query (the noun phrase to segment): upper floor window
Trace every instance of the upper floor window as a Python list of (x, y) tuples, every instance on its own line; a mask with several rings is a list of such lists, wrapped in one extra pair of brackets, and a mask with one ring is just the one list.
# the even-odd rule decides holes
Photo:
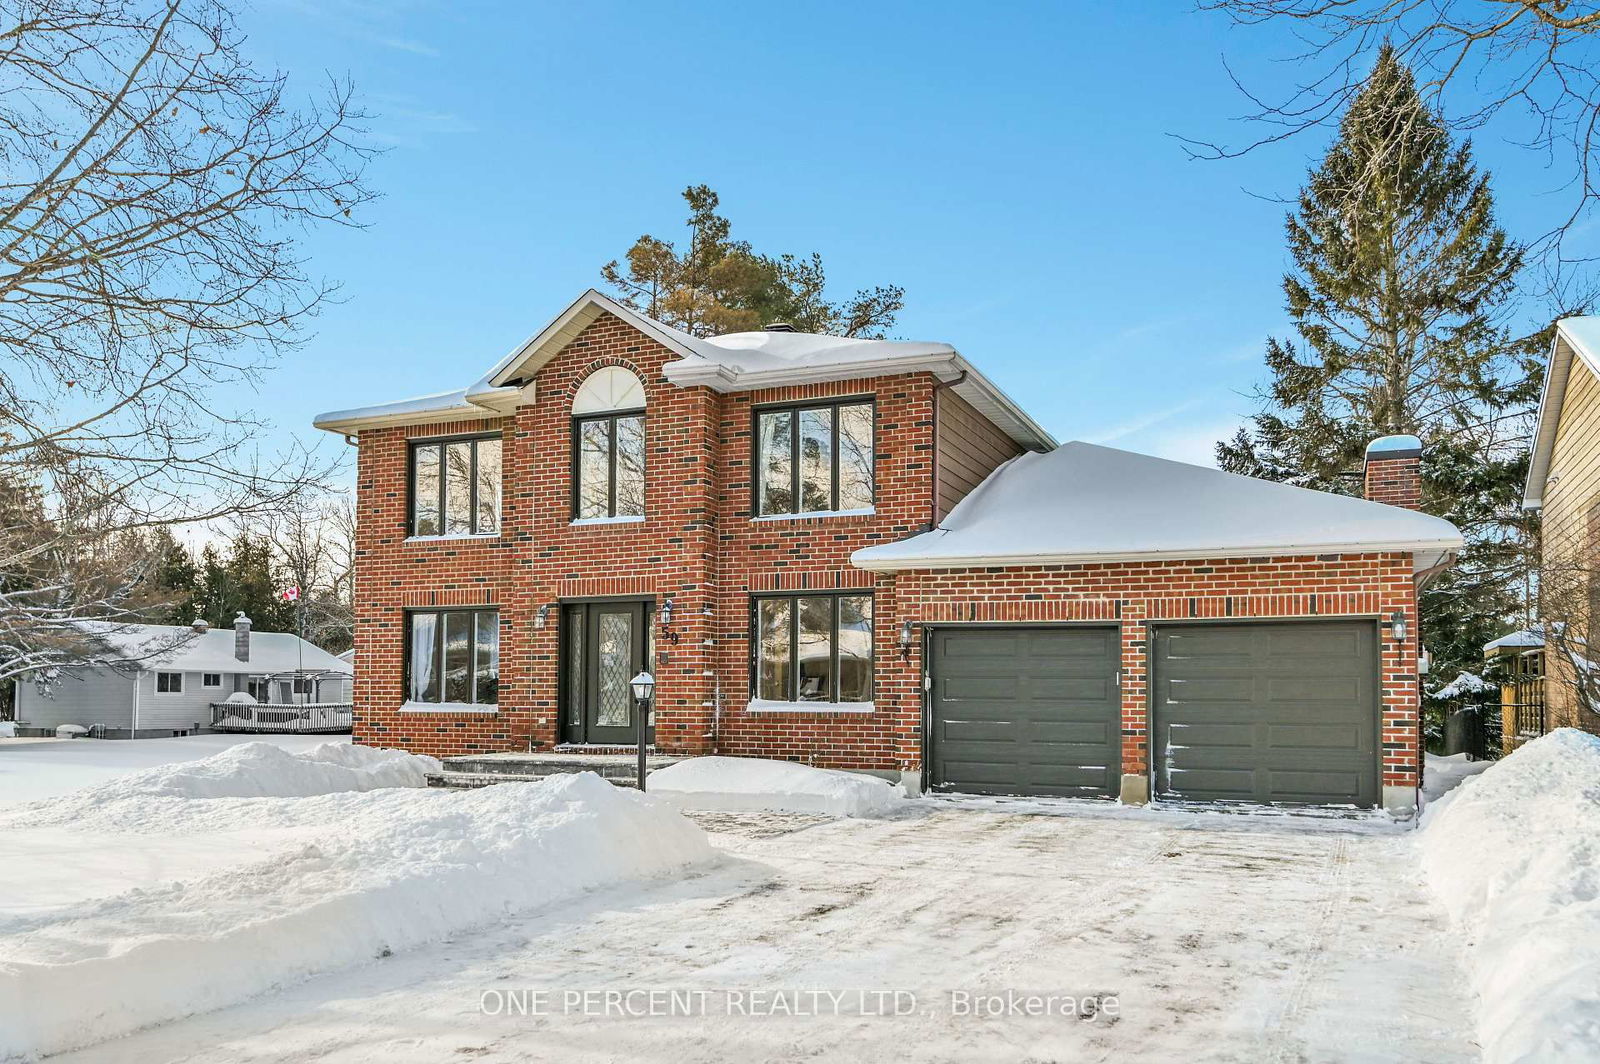
[(636, 376), (622, 367), (604, 367), (591, 374), (580, 388), (573, 402), (573, 515), (576, 520), (643, 518), (644, 512), (645, 481), (644, 388)]
[(204, 673), (202, 676), (202, 683), (203, 687), (212, 688), (220, 688), (222, 685), (222, 675), (219, 673)]
[(874, 503), (874, 404), (870, 401), (854, 400), (834, 403), (763, 409), (756, 412), (756, 515), (765, 516), (807, 513), (870, 510)]
[(498, 702), (498, 648), (499, 616), (495, 610), (453, 610), (449, 611), (416, 611), (408, 614), (407, 693), (409, 701), (416, 703), (435, 703), (493, 705)]
[(499, 533), (501, 485), (501, 439), (497, 436), (414, 443), (411, 448), (411, 536), (462, 535), (490, 535)]
[(156, 673), (156, 689), (157, 693), (178, 694), (182, 693), (183, 687), (183, 674), (179, 672), (171, 672), (161, 671)]

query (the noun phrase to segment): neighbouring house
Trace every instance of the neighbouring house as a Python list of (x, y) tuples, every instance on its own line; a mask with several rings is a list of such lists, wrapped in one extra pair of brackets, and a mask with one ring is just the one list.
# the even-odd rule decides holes
[(358, 444), (355, 735), (360, 741), (440, 755), (632, 743), (635, 719), (627, 681), (647, 667), (657, 680), (652, 742), (663, 752), (762, 756), (878, 773), (918, 789), (999, 794), (1376, 805), (1410, 813), (1421, 774), (1416, 590), (1463, 542), (1453, 525), (1419, 512), (1421, 447), (1411, 436), (1375, 441), (1366, 458), (1367, 502), (1082, 443), (1058, 444), (951, 345), (799, 334), (784, 326), (705, 339), (674, 330), (591, 290), (467, 389), (323, 415), (315, 423)]
[(1548, 730), (1545, 711), (1544, 670), (1545, 642), (1542, 630), (1538, 626), (1509, 633), (1485, 644), (1483, 648), (1487, 672), (1492, 672), (1499, 682), (1499, 700), (1501, 724), (1500, 740), (1502, 753), (1509, 753), (1524, 742), (1544, 734)]
[(1588, 650), (1591, 629), (1600, 617), (1600, 315), (1558, 320), (1544, 380), (1523, 506), (1540, 514), (1540, 611), (1546, 621), (1544, 663), (1544, 724), (1550, 729), (1569, 726), (1600, 734), (1600, 715), (1585, 708), (1578, 695), (1575, 668), (1588, 668), (1586, 689), (1600, 693), (1591, 665), (1595, 655)]
[(63, 669), (43, 684), (24, 676), (17, 685), (18, 734), (49, 735), (62, 725), (76, 725), (104, 738), (170, 737), (209, 731), (320, 732), (350, 731), (351, 665), (291, 633), (253, 632), (250, 619), (240, 613), (231, 629), (213, 629), (199, 621), (192, 627), (84, 622), (101, 646), (105, 664)]

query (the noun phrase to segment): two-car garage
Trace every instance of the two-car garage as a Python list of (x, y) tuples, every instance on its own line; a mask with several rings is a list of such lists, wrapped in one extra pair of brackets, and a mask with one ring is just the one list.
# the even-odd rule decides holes
[[(1377, 624), (1370, 620), (1236, 623), (1202, 622), (1151, 626), (1150, 724), (1155, 795), (1182, 800), (1373, 806), (1378, 801), (1379, 681)], [(930, 635), (929, 783), (933, 790), (1001, 795), (1115, 797), (1120, 793), (1122, 736), (1119, 632), (1115, 627), (1061, 626), (936, 627)]]

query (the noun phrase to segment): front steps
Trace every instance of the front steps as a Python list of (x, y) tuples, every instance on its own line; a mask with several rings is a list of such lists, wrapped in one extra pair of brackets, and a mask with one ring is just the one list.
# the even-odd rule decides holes
[[(460, 755), (442, 758), (443, 771), (427, 775), (428, 786), (444, 788), (473, 788), (508, 782), (530, 782), (554, 775), (593, 772), (617, 786), (636, 787), (636, 754), (631, 747), (585, 747), (561, 746), (552, 751), (536, 753), (513, 752)], [(685, 759), (678, 755), (659, 754), (647, 750), (647, 770), (653, 772)]]

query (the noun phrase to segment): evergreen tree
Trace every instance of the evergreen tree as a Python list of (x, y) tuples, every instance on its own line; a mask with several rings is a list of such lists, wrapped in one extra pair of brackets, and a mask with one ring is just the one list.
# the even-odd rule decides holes
[(690, 209), (688, 246), (680, 252), (672, 243), (649, 235), (641, 236), (626, 253), (626, 266), (615, 260), (602, 267), (602, 275), (625, 304), (646, 315), (699, 337), (755, 330), (775, 321), (787, 322), (798, 331), (880, 339), (903, 306), (903, 289), (893, 285), (864, 289), (845, 301), (834, 303), (825, 298), (826, 278), (820, 256), (761, 255), (746, 242), (732, 240), (730, 221), (716, 213), (720, 197), (706, 185), (689, 187), (682, 194)]
[(166, 527), (159, 527), (149, 535), (147, 548), (153, 556), (152, 570), (149, 582), (151, 595), (155, 602), (151, 612), (153, 624), (187, 625), (196, 619), (198, 608), (199, 574), (193, 557), (188, 549)]
[(1456, 523), (1469, 543), (1454, 567), (1423, 592), (1423, 636), (1441, 676), (1482, 669), (1480, 647), (1522, 609), (1530, 528), (1519, 502), (1547, 332), (1518, 339), (1507, 326), (1523, 252), (1496, 222), (1489, 175), (1475, 167), (1470, 143), (1452, 144), (1447, 127), (1420, 99), (1411, 71), (1385, 46), (1366, 86), (1352, 101), (1335, 142), (1308, 180), (1285, 226), (1293, 268), (1282, 282), (1297, 340), (1269, 339), (1265, 361), (1272, 377), (1253, 423), (1216, 449), (1223, 469), (1321, 489), (1359, 495), (1364, 448), (1375, 436), (1414, 434), (1424, 441), (1423, 509)]
[(228, 544), (226, 554), (209, 544), (201, 553), (196, 604), (201, 614), (214, 626), (228, 627), (241, 610), (250, 618), (256, 631), (294, 631), (294, 604), (284, 602), (280, 594), (284, 585), (268, 538), (239, 530)]

